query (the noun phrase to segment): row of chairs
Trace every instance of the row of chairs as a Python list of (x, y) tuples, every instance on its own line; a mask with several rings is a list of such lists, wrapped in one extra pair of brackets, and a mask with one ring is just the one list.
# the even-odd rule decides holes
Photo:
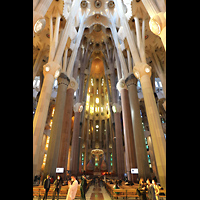
[[(105, 187), (108, 192), (110, 195), (112, 199), (116, 199), (120, 198), (127, 199), (133, 198), (135, 199), (139, 199), (139, 197), (136, 192), (137, 188), (127, 189), (113, 189), (113, 187), (106, 183), (105, 182)], [(164, 193), (164, 195), (159, 195), (160, 199), (165, 200), (166, 198), (166, 190), (160, 190), (160, 193)], [(147, 196), (148, 198), (148, 193)]]
[[(41, 185), (39, 186), (33, 187), (33, 197), (38, 197), (38, 200), (42, 198), (43, 197), (45, 192), (43, 186)], [(67, 195), (68, 191), (68, 186), (62, 186), (59, 194), (59, 198), (61, 199), (65, 199)], [(55, 186), (51, 185), (48, 193), (48, 197), (52, 197), (53, 195), (54, 187)], [(76, 199), (80, 199), (81, 197), (80, 186), (79, 184), (76, 195)], [(91, 181), (93, 180), (87, 180), (87, 185), (86, 192), (91, 184)]]
[[(33, 197), (38, 197), (38, 200), (43, 198), (45, 192), (43, 188), (39, 187), (33, 187)], [(62, 199), (66, 199), (66, 198), (68, 191), (68, 187), (62, 187), (59, 194), (59, 198)], [(80, 199), (81, 197), (80, 187), (79, 185), (77, 191), (76, 195), (76, 199)], [(52, 187), (51, 186), (48, 193), (48, 197), (52, 197), (53, 195), (54, 188)]]

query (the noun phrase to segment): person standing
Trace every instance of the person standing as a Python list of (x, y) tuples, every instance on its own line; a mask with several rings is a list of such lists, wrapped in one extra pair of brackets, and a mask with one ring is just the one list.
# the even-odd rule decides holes
[(152, 180), (152, 183), (154, 187), (155, 191), (156, 200), (159, 200), (159, 189), (158, 185), (157, 185), (155, 180)]
[(49, 188), (50, 190), (50, 175), (47, 175), (47, 177), (44, 181), (44, 187), (45, 193), (43, 198), (44, 199), (42, 200), (47, 199)]
[(144, 179), (142, 178), (140, 178), (139, 185), (138, 189), (140, 194), (139, 196), (140, 200), (147, 200), (146, 195), (146, 188), (144, 183)]
[(57, 191), (57, 200), (59, 200), (59, 193), (61, 189), (62, 182), (60, 178), (60, 176), (58, 176), (56, 180), (54, 182), (54, 187), (56, 188), (54, 188), (52, 200), (56, 199), (55, 198), (56, 193)]
[(86, 199), (85, 196), (87, 185), (87, 181), (85, 175), (83, 175), (81, 179), (82, 179), (81, 182), (80, 190), (81, 192), (81, 198), (84, 200)]
[(147, 179), (146, 184), (147, 182), (148, 195), (148, 199), (151, 200), (156, 200), (155, 194), (155, 190), (153, 185), (151, 179)]
[(72, 184), (69, 180), (68, 183), (69, 188), (68, 193), (66, 199), (67, 200), (74, 200), (75, 199), (78, 187), (78, 181), (76, 179), (75, 175), (71, 175), (71, 181), (73, 181), (73, 182)]

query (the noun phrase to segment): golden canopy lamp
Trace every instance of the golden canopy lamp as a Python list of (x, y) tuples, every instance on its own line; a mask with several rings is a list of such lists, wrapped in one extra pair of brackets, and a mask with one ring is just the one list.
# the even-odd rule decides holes
[(94, 154), (95, 160), (95, 166), (97, 167), (101, 156), (103, 156), (104, 152), (102, 149), (95, 149), (91, 150), (92, 157)]

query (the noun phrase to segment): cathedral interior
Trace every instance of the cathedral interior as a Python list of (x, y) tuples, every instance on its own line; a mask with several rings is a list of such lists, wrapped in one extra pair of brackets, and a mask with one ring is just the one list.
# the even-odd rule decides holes
[[(140, 178), (156, 177), (165, 189), (166, 183), (166, 4), (165, 0), (37, 0), (33, 0), (33, 175), (48, 175), (56, 177), (56, 168), (64, 168), (63, 177), (70, 173), (80, 175), (84, 173), (92, 175), (106, 173), (123, 179), (125, 173), (129, 180), (136, 181)], [(134, 168), (138, 169), (138, 174), (130, 173)]]

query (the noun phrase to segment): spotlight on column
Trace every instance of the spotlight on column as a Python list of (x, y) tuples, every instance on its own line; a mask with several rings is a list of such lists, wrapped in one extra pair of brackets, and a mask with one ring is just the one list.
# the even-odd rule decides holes
[(150, 66), (146, 66), (145, 68), (145, 72), (148, 73), (151, 71), (151, 67)]
[(137, 79), (140, 79), (140, 75), (138, 71), (134, 68), (133, 71), (133, 73)]
[(48, 72), (50, 71), (50, 66), (46, 65), (48, 66), (45, 66), (45, 71)]
[(115, 114), (117, 111), (117, 109), (115, 105), (114, 106), (113, 104), (112, 109)]
[(83, 105), (80, 105), (78, 110), (80, 114), (81, 111), (82, 112), (83, 109)]
[(46, 24), (46, 20), (43, 18), (42, 18), (38, 20), (37, 21), (34, 26), (34, 32), (36, 33), (40, 33), (44, 28)]
[(60, 73), (61, 70), (60, 69), (56, 70), (56, 71), (54, 75), (54, 77), (55, 79), (59, 77)]

